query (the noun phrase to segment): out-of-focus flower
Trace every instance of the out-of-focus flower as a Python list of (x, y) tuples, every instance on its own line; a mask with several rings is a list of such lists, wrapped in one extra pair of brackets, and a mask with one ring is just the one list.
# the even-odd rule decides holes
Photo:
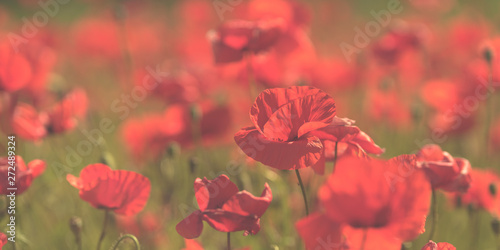
[(11, 126), (15, 134), (24, 139), (33, 141), (37, 141), (43, 138), (47, 135), (47, 131), (44, 122), (44, 116), (38, 113), (32, 105), (21, 103), (16, 106), (12, 117)]
[(7, 240), (8, 240), (6, 235), (5, 234), (0, 232), (0, 250), (1, 250), (3, 246), (7, 244)]
[(17, 134), (24, 139), (36, 141), (42, 138), (48, 134), (57, 134), (72, 130), (76, 127), (78, 119), (83, 119), (87, 113), (88, 101), (85, 91), (78, 88), (67, 94), (61, 101), (57, 103), (48, 110), (38, 113), (35, 108), (27, 104), (18, 104), (15, 108), (11, 120), (11, 125), (13, 132)]
[(202, 101), (191, 105), (177, 104), (172, 105), (162, 114), (150, 114), (138, 119), (134, 118), (128, 119), (123, 127), (122, 134), (126, 144), (136, 160), (144, 161), (147, 158), (157, 158), (166, 148), (168, 144), (175, 141), (184, 147), (191, 147), (197, 143), (211, 144), (215, 141), (220, 141), (224, 136), (230, 127), (231, 123), (231, 116), (229, 108), (225, 105), (220, 105), (210, 101)]
[(373, 53), (376, 58), (381, 61), (388, 64), (393, 64), (397, 62), (400, 58), (402, 54), (408, 50), (412, 50), (418, 48), (422, 43), (422, 39), (424, 39), (422, 32), (417, 25), (412, 25), (399, 21), (397, 25), (393, 25), (389, 31), (387, 32), (373, 45), (372, 50)]
[(453, 108), (453, 105), (459, 104), (460, 98), (460, 91), (459, 84), (450, 80), (444, 79), (437, 79), (428, 81), (422, 86), (421, 91), (421, 95), (424, 102), (434, 109), (442, 111), (446, 111)]
[(33, 71), (29, 62), (25, 56), (20, 53), (16, 53), (10, 43), (6, 41), (0, 44), (0, 91), (14, 92), (19, 90), (26, 86), (29, 82), (32, 76)]
[(193, 239), (187, 239), (185, 238), (184, 240), (186, 247), (181, 250), (204, 250), (204, 249), (199, 242)]
[(166, 237), (161, 231), (163, 227), (162, 215), (146, 211), (146, 212), (133, 216), (116, 216), (117, 225), (120, 229), (121, 232), (134, 235), (140, 239), (145, 239), (145, 244), (150, 244), (155, 246), (159, 246), (165, 243)]
[(450, 192), (466, 192), (470, 186), (471, 180), (471, 167), (469, 161), (463, 158), (453, 158), (448, 152), (442, 151), (438, 145), (430, 144), (421, 148), (417, 154), (417, 166), (425, 171), (431, 183), (433, 189), (441, 189)]
[(78, 189), (80, 198), (88, 202), (95, 208), (109, 210), (115, 212), (116, 214), (128, 216), (136, 214), (144, 208), (149, 198), (151, 186), (149, 179), (137, 173), (124, 170), (114, 170), (103, 164), (90, 164), (80, 172), (80, 177), (76, 177), (70, 174), (67, 175), (67, 181), (74, 187)]
[[(26, 191), (31, 185), (33, 180), (44, 172), (47, 164), (43, 161), (37, 159), (29, 162), (27, 166), (21, 156), (11, 156), (9, 157), (4, 157), (0, 158), (0, 178), (3, 178), (4, 181), (0, 182), (0, 194), (7, 195), (12, 191), (7, 188), (18, 188), (14, 191), (19, 195)], [(14, 172), (16, 176), (9, 175), (9, 172)]]
[(255, 21), (235, 20), (225, 22), (216, 30), (208, 32), (208, 37), (212, 44), (216, 63), (226, 63), (239, 61), (243, 59), (245, 53), (258, 53), (266, 50), (275, 45), (278, 40), (282, 36), (285, 29), (285, 24), (282, 19), (272, 19), (268, 20)]
[(471, 172), (471, 176), (472, 180), (470, 187), (466, 193), (462, 194), (455, 194), (453, 197), (460, 200), (461, 204), (468, 205), (472, 205), (478, 208), (483, 209), (489, 212), (494, 215), (499, 216), (500, 214), (500, 201), (497, 190), (500, 185), (500, 177), (494, 172), (490, 170), (485, 170), (473, 168)]
[(368, 102), (370, 106), (366, 108), (369, 116), (376, 121), (379, 122), (386, 121), (388, 126), (399, 128), (407, 128), (412, 126), (412, 117), (411, 110), (408, 104), (396, 91), (392, 90), (384, 91), (378, 90), (374, 90), (369, 92)]
[(446, 242), (442, 242), (436, 243), (432, 241), (430, 241), (425, 245), (423, 246), (421, 250), (456, 250), (456, 248), (451, 244)]
[(49, 110), (47, 111), (48, 121), (47, 130), (51, 133), (59, 133), (67, 131), (74, 129), (77, 124), (76, 120), (84, 118), (87, 112), (88, 105), (88, 101), (87, 96), (84, 90), (80, 88), (73, 90), (64, 97), (64, 99), (55, 105)]
[(268, 207), (272, 199), (272, 192), (267, 182), (260, 198), (256, 197), (246, 191), (239, 191), (236, 185), (225, 175), (221, 175), (213, 180), (197, 178), (194, 183), (195, 194), (200, 210), (195, 211), (177, 224), (176, 229), (179, 234), (183, 237), (189, 239), (197, 238), (201, 234), (203, 227), (203, 221), (205, 221), (216, 230), (223, 232), (229, 232), (244, 231), (245, 235), (258, 233), (260, 229), (260, 219)]
[(357, 249), (364, 243), (365, 249), (379, 249), (380, 245), (385, 249), (400, 249), (402, 242), (414, 239), (420, 234), (424, 232), (425, 219), (429, 210), (431, 189), (425, 175), (422, 171), (415, 171), (409, 179), (391, 181), (386, 176), (399, 176), (400, 169), (415, 169), (416, 160), (414, 155), (402, 155), (387, 161), (382, 160), (345, 157), (338, 161), (335, 173), (330, 176), (318, 192), (318, 196), (321, 206), (320, 211), (312, 214), (296, 223), (296, 227), (299, 233), (304, 240), (308, 249), (314, 249), (325, 241), (337, 243), (337, 249), (343, 249), (345, 242), (342, 237), (343, 232), (350, 248)]

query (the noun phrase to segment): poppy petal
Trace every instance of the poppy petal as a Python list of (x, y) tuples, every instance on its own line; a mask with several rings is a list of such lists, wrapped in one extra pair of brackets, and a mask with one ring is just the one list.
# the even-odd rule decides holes
[[(310, 95), (315, 95), (319, 93), (325, 93), (318, 89), (307, 86), (295, 86), (287, 88), (278, 88), (268, 89), (261, 92), (255, 101), (250, 111), (250, 117), (255, 126), (259, 131), (263, 132), (264, 126), (272, 115), (275, 112), (281, 107), (296, 99), (304, 97)], [(335, 113), (335, 110), (332, 111)]]
[(203, 224), (201, 215), (200, 211), (195, 211), (188, 216), (176, 225), (176, 231), (183, 237), (187, 239), (191, 239), (196, 238), (200, 236), (203, 228)]
[(34, 178), (38, 177), (40, 175), (44, 172), (46, 168), (46, 163), (43, 161), (37, 159), (30, 162), (29, 161), (28, 168), (31, 172)]
[(181, 250), (204, 250), (200, 243), (198, 241), (191, 239), (184, 239), (184, 240), (186, 247), (183, 249)]
[(18, 104), (14, 110), (13, 117), (11, 122), (14, 133), (25, 139), (36, 141), (44, 137), (47, 132), (42, 118), (40, 114), (31, 106), (27, 104)]
[(255, 215), (258, 217), (261, 217), (267, 209), (272, 199), (272, 193), (270, 187), (266, 182), (265, 187), (260, 197), (256, 197), (246, 191), (241, 191), (234, 195), (223, 205), (222, 209), (226, 211), (236, 213), (244, 216)]
[(423, 246), (421, 250), (456, 250), (456, 248), (451, 244), (446, 242), (442, 242), (436, 243), (430, 240), (427, 244)]
[(326, 215), (322, 213), (316, 212), (296, 222), (295, 226), (299, 234), (304, 241), (307, 249), (325, 249), (340, 250), (345, 249), (345, 243), (342, 237), (342, 232), (341, 225), (337, 223), (333, 223)]
[[(262, 128), (263, 134), (268, 138), (272, 140), (285, 141), (295, 140), (305, 134), (309, 132), (329, 125), (335, 115), (335, 102), (329, 95), (323, 92), (320, 92), (314, 95), (308, 95), (297, 98), (278, 108), (268, 119)], [(308, 123), (313, 122), (312, 125)]]
[(254, 127), (246, 127), (237, 132), (234, 137), (235, 141), (245, 154), (251, 158), (264, 164), (278, 169), (287, 170), (304, 168), (314, 165), (321, 159), (323, 152), (323, 146), (321, 142), (317, 137), (311, 136), (307, 136), (296, 141), (286, 142), (278, 142), (269, 140), (264, 136)]
[(222, 232), (234, 232), (243, 230), (252, 235), (258, 233), (260, 229), (260, 218), (254, 215), (246, 216), (231, 212), (220, 209), (216, 209), (214, 210), (205, 210), (203, 213), (203, 219), (211, 226), (215, 229)]
[(353, 140), (353, 142), (357, 143), (364, 151), (370, 154), (372, 154), (379, 155), (385, 152), (385, 149), (384, 149), (380, 147), (376, 144), (375, 143), (372, 138), (362, 131), (360, 131)]
[(194, 183), (195, 194), (200, 210), (203, 211), (207, 209), (211, 209), (220, 208), (228, 199), (234, 195), (239, 191), (237, 186), (232, 182), (229, 179), (226, 175), (221, 175), (216, 178), (212, 180), (204, 179), (197, 178)]

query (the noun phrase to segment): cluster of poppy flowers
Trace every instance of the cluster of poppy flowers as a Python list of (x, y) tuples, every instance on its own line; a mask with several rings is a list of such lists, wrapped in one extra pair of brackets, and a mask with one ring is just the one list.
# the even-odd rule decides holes
[[(183, 21), (171, 23), (154, 1), (124, 1), (101, 8), (97, 1), (86, 0), (92, 14), (69, 21), (68, 35), (58, 31), (68, 27), (42, 27), (28, 39), (12, 35), (12, 29), (25, 30), (9, 12), (0, 7), (0, 127), (1, 134), (15, 134), (24, 143), (41, 150), (54, 137), (73, 136), (81, 126), (88, 129), (109, 105), (113, 126), (119, 117), (119, 130), (113, 133), (123, 143), (125, 159), (139, 167), (131, 171), (107, 158), (110, 137), (101, 132), (96, 140), (102, 161), (69, 170), (80, 170), (79, 177), (67, 172), (65, 185), (76, 187), (80, 198), (94, 208), (104, 210), (104, 226), (96, 244), (101, 249), (110, 214), (114, 214), (117, 226), (128, 232), (133, 240), (152, 239), (148, 246), (160, 248), (169, 243), (162, 235), (165, 213), (147, 209), (148, 202), (155, 201), (154, 189), (162, 193), (165, 207), (176, 207), (171, 195), (187, 188), (198, 208), (174, 219), (176, 234), (167, 237), (184, 239), (186, 250), (202, 249), (211, 243), (196, 239), (202, 236), (205, 223), (217, 231), (227, 234), (227, 247), (230, 248), (230, 233), (242, 231), (244, 236), (257, 235), (275, 199), (287, 195), (272, 189), (276, 178), (267, 178), (260, 196), (239, 188), (240, 181), (236, 175), (220, 174), (208, 178), (196, 171), (196, 160), (210, 161), (204, 150), (229, 151), (230, 158), (254, 173), (254, 165), (266, 165), (265, 170), (281, 176), (293, 171), (301, 190), (290, 184), (289, 196), (302, 195), (303, 203), (292, 204), (300, 211), (300, 218), (275, 218), (279, 220), (290, 220), (306, 249), (398, 249), (427, 233), (427, 243), (415, 247), (424, 250), (455, 249), (451, 243), (437, 242), (437, 199), (441, 192), (453, 206), (466, 206), (500, 218), (500, 200), (497, 193), (500, 177), (494, 170), (471, 167), (474, 160), (461, 143), (457, 147), (468, 159), (449, 154), (446, 139), (466, 140), (469, 135), (481, 131), (484, 159), (500, 148), (500, 118), (496, 117), (494, 96), (500, 76), (500, 39), (487, 21), (471, 19), (463, 12), (445, 22), (436, 22), (439, 16), (451, 12), (457, 5), (454, 0), (442, 1), (414, 0), (407, 4), (418, 14), (405, 22), (394, 17), (380, 35), (356, 53), (326, 53), (339, 38), (349, 41), (353, 38), (344, 34), (334, 37), (314, 33), (316, 19), (323, 23), (334, 23), (333, 29), (352, 20), (353, 7), (339, 1), (305, 3), (292, 0), (255, 0), (227, 3), (198, 0), (183, 1), (172, 5), (173, 18)], [(24, 152), (15, 159), (17, 196), (23, 194), (52, 166), (51, 157)], [(425, 133), (428, 128), (433, 141), (421, 145), (416, 152), (398, 150), (405, 154), (382, 160), (386, 151), (394, 152), (397, 145), (384, 143), (381, 139), (399, 133)], [(159, 190), (170, 184), (155, 184), (153, 176), (168, 168), (181, 169), (178, 147), (189, 157), (190, 176), (175, 176), (182, 183), (168, 190)], [(10, 165), (7, 157), (0, 157), (0, 194), (7, 195), (7, 180)], [(81, 223), (75, 218), (70, 224), (81, 248)], [(36, 8), (30, 0), (19, 2), (26, 9)], [(8, 236), (0, 232), (0, 248), (6, 244)], [(52, 147), (48, 154), (61, 149)]]

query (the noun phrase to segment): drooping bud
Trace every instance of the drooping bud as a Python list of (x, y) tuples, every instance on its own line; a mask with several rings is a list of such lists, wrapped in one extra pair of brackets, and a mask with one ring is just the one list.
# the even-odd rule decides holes
[(497, 192), (497, 188), (495, 184), (494, 183), (490, 183), (489, 188), (489, 192), (492, 196), (496, 196)]
[(491, 226), (492, 230), (496, 236), (500, 235), (500, 222), (497, 218), (493, 218), (491, 222)]
[(69, 221), (69, 225), (71, 230), (75, 236), (75, 241), (78, 246), (81, 246), (81, 240), (82, 224), (83, 226), (82, 220), (80, 217), (74, 216), (72, 217), (71, 217)]

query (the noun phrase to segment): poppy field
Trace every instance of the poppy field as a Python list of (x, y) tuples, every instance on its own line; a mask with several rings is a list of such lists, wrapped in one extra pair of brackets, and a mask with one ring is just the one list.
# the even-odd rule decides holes
[(0, 250), (86, 249), (176, 249), (191, 250), (210, 249), (404, 250), (500, 250), (500, 153), (500, 54), (499, 17), (500, 1), (402, 0), (351, 1), (339, 0), (184, 0), (172, 1), (138, 0), (21, 0), (0, 2)]

